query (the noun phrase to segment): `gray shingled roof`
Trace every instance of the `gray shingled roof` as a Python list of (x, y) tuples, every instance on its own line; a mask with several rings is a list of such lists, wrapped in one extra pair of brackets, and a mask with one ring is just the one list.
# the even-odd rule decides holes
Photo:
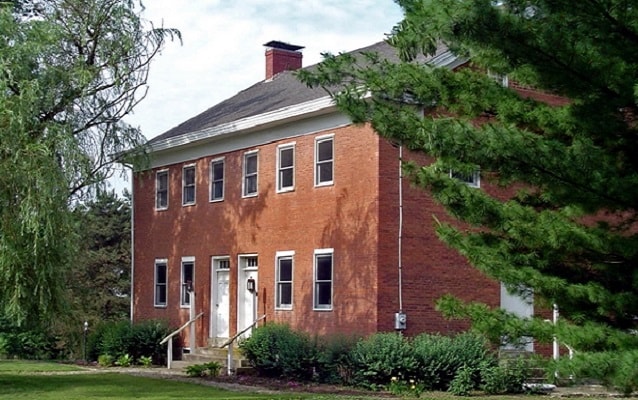
[[(309, 88), (296, 78), (293, 71), (285, 71), (276, 75), (272, 80), (259, 82), (186, 121), (158, 136), (149, 141), (150, 144), (170, 138), (174, 138), (186, 134), (199, 131), (248, 117), (254, 116), (327, 96), (326, 92), (321, 88)], [(383, 57), (389, 59), (397, 59), (396, 50), (385, 42), (381, 42), (354, 51), (351, 53), (370, 51), (379, 53)], [(304, 68), (315, 68), (313, 66)]]

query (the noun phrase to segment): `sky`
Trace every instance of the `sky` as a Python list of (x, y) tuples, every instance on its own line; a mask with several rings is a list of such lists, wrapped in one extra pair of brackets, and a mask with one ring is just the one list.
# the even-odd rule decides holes
[(265, 43), (276, 40), (306, 47), (302, 50), (304, 67), (321, 62), (321, 52), (337, 53), (354, 50), (383, 40), (402, 16), (401, 8), (391, 0), (192, 0), (186, 1), (164, 0), (143, 0), (145, 8), (141, 16), (157, 26), (176, 28), (181, 31), (183, 42), (168, 42), (162, 53), (155, 58), (150, 67), (147, 96), (124, 121), (140, 128), (147, 139), (151, 139), (265, 78)]

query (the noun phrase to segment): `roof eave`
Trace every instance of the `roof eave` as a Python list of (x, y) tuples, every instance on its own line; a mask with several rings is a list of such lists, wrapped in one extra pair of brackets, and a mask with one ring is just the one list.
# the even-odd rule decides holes
[(168, 138), (153, 143), (149, 145), (149, 152), (156, 152), (164, 151), (210, 139), (218, 139), (228, 135), (251, 130), (268, 125), (279, 123), (303, 116), (307, 116), (328, 111), (332, 109), (336, 109), (334, 102), (330, 96), (325, 96), (320, 98), (261, 114), (244, 118), (234, 121), (181, 135), (176, 137)]

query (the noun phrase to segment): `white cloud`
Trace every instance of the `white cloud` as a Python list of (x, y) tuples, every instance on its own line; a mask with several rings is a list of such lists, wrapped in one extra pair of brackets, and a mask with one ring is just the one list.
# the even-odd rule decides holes
[(183, 46), (170, 42), (151, 66), (148, 97), (136, 107), (135, 114), (126, 120), (136, 126), (140, 126), (147, 139), (156, 136), (264, 78), (265, 66), (263, 44), (271, 40), (279, 40), (303, 46), (304, 66), (320, 62), (320, 53), (328, 51), (334, 53), (356, 49), (380, 41), (402, 17), (399, 7), (390, 0), (253, 0), (233, 1), (223, 0), (211, 1), (193, 0), (186, 3), (172, 0), (146, 0), (143, 16), (155, 24), (178, 29), (182, 32)]

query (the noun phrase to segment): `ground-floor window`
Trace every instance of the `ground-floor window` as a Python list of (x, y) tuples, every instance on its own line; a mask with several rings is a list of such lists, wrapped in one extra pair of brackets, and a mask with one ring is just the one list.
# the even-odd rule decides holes
[(154, 284), (155, 289), (154, 292), (154, 307), (165, 307), (167, 304), (167, 259), (155, 259)]
[(314, 259), (314, 303), (313, 308), (319, 310), (331, 310), (333, 305), (332, 301), (333, 289), (333, 249), (321, 249), (315, 250)]
[(276, 308), (281, 309), (292, 309), (293, 277), (293, 260), (294, 252), (278, 252), (276, 259)]
[(194, 279), (195, 257), (183, 257), (181, 267), (181, 297), (180, 306), (190, 306), (190, 296), (189, 289), (193, 288), (194, 283)]

